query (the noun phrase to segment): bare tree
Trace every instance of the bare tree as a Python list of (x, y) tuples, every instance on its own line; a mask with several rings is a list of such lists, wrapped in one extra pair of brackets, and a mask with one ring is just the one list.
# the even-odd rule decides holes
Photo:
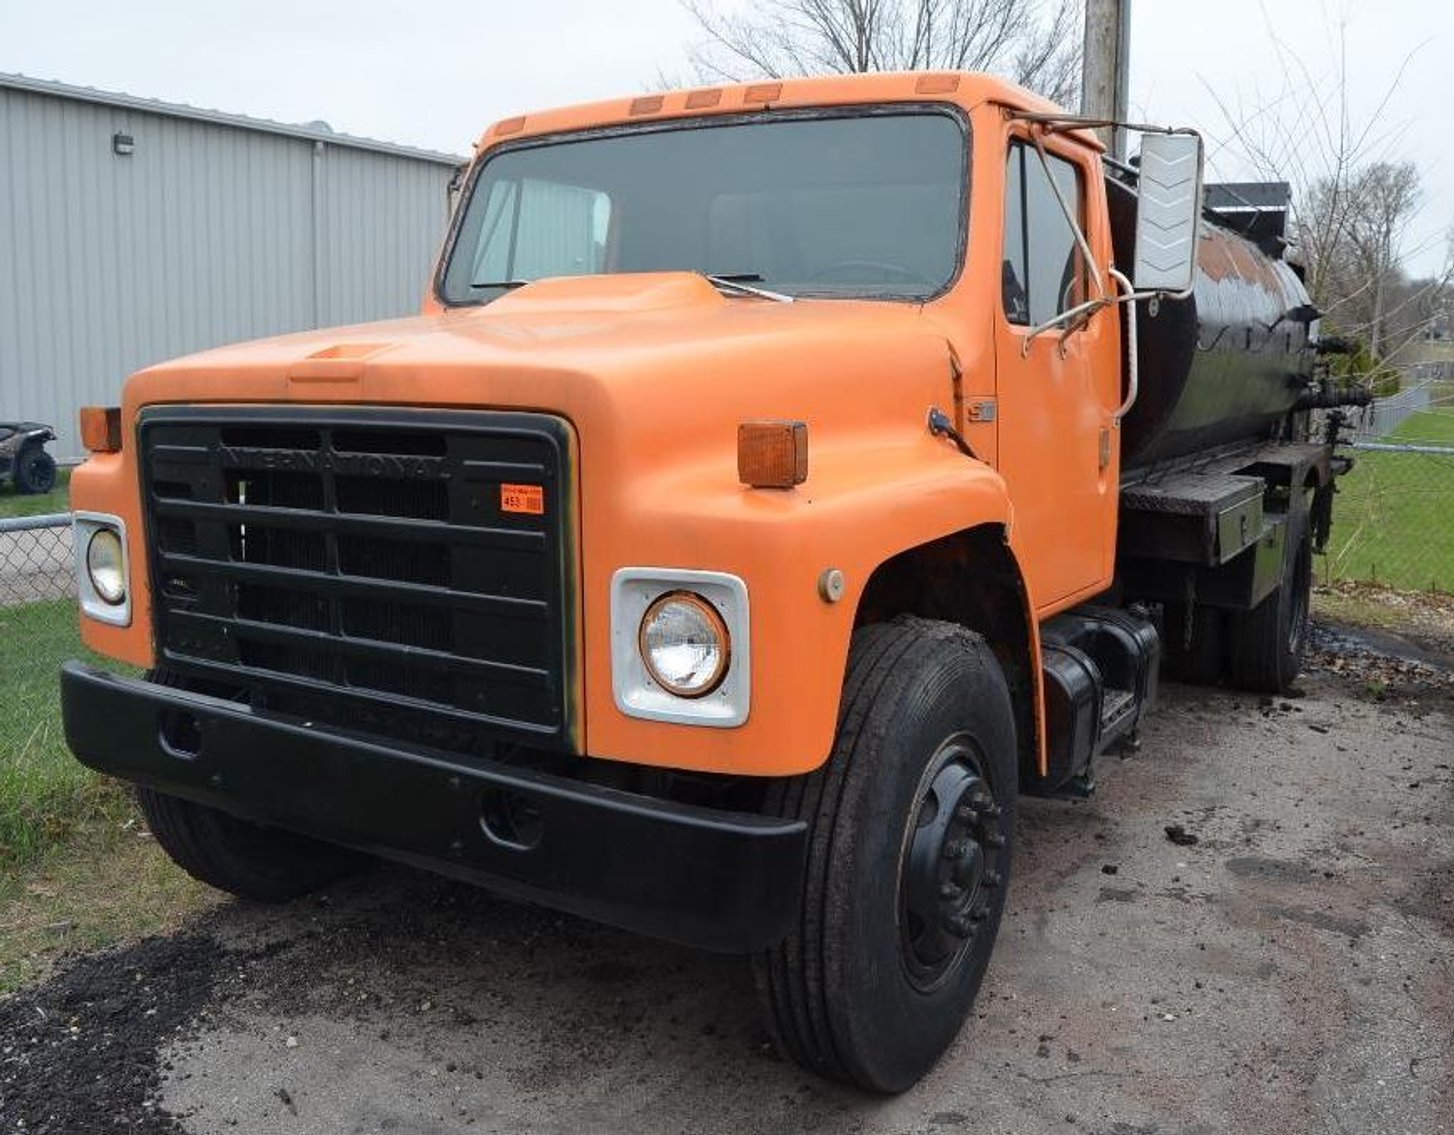
[(1426, 290), (1439, 290), (1446, 281), (1435, 278), (1411, 289), (1401, 268), (1406, 230), (1421, 197), (1418, 171), (1412, 163), (1376, 161), (1339, 177), (1331, 173), (1311, 186), (1293, 232), (1305, 252), (1313, 296), (1341, 332), (1365, 339), (1375, 357), (1387, 357), (1420, 332), (1418, 316), (1427, 312)]
[(1079, 88), (1080, 0), (785, 0), (775, 3), (753, 0), (725, 6), (712, 0), (682, 0), (703, 32), (704, 40), (690, 49), (688, 60), (699, 82), (876, 71), (983, 70), (999, 72), (1063, 105), (1073, 105)]
[(1332, 29), (1335, 50), (1316, 68), (1286, 46), (1264, 10), (1265, 31), (1281, 62), (1276, 86), (1229, 92), (1207, 87), (1222, 112), (1223, 128), (1208, 152), (1212, 168), (1224, 162), (1271, 180), (1287, 180), (1293, 188), (1293, 214), (1290, 235), (1306, 270), (1309, 290), (1331, 329), (1367, 342), (1374, 360), (1395, 355), (1403, 345), (1425, 332), (1419, 313), (1429, 317), (1429, 302), (1451, 283), (1449, 269), (1428, 280), (1409, 281), (1401, 268), (1406, 256), (1423, 250), (1406, 247), (1406, 234), (1420, 198), (1417, 169), (1398, 157), (1407, 124), (1389, 121), (1386, 111), (1417, 48), (1406, 56), (1371, 105), (1360, 112), (1349, 100), (1350, 65), (1346, 20), (1339, 20)]
[(1370, 348), (1377, 357), (1386, 354), (1388, 317), (1387, 302), (1389, 288), (1400, 268), (1403, 234), (1420, 197), (1419, 179), (1416, 167), (1410, 162), (1391, 163), (1379, 162), (1359, 171), (1351, 186), (1347, 241), (1361, 277), (1371, 284), (1372, 302), (1366, 323)]

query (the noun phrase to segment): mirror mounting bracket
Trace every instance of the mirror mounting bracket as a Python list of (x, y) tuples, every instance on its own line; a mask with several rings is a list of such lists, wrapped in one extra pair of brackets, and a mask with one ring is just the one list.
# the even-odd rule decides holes
[[(1185, 260), (1186, 274), (1170, 281), (1163, 265), (1143, 261), (1141, 244), (1145, 236), (1141, 228), (1149, 198), (1144, 188), (1139, 195), (1135, 276), (1143, 285), (1143, 293), (1183, 300), (1192, 293), (1197, 223), (1201, 213), (1202, 169), (1204, 146), (1200, 133), (1191, 128), (1124, 122), (1092, 116), (1021, 111), (1011, 108), (1007, 117), (1039, 127), (1031, 138), (1049, 175), (1042, 138), (1046, 135), (1092, 129), (1109, 126), (1147, 136), (1142, 144), (1143, 165), (1154, 162), (1165, 177), (1156, 180), (1157, 187), (1166, 191), (1159, 208), (1163, 217), (1170, 213), (1171, 223), (1154, 224), (1153, 246), (1165, 250), (1160, 240), (1170, 231), (1170, 247), (1190, 247), (1189, 259)], [(1109, 294), (1101, 270), (1091, 257), (1080, 226), (1072, 215), (1052, 178), (1051, 187), (1094, 273), (1097, 293), (1102, 299)], [(1175, 136), (1192, 140), (1191, 152), (1178, 151), (1172, 140)], [(1106, 163), (1125, 174), (1144, 172), (1106, 158)], [(1184, 213), (1177, 213), (1189, 195), (1191, 201), (1189, 230)]]

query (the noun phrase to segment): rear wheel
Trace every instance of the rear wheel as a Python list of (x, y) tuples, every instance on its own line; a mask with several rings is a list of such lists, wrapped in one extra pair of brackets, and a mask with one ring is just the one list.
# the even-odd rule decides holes
[(1312, 568), (1312, 552), (1307, 510), (1300, 507), (1290, 510), (1286, 523), (1283, 579), (1276, 590), (1250, 611), (1233, 613), (1229, 619), (1229, 673), (1233, 684), (1243, 689), (1266, 693), (1279, 693), (1294, 681), (1301, 669), (1310, 627)]
[(17, 491), (24, 494), (40, 494), (50, 492), (56, 484), (57, 467), (54, 460), (41, 444), (32, 443), (24, 447), (16, 459), (13, 469), (13, 478)]
[(240, 897), (267, 902), (281, 902), (303, 895), (356, 870), (368, 861), (364, 855), (289, 832), (245, 821), (211, 807), (139, 787), (136, 794), (152, 834), (170, 857), (194, 878)]
[(822, 769), (775, 784), (767, 802), (771, 812), (807, 820), (811, 837), (799, 921), (784, 941), (753, 959), (765, 1015), (781, 1052), (812, 1071), (877, 1092), (902, 1092), (927, 1072), (958, 1033), (982, 982), (1004, 908), (1011, 864), (1017, 765), (1014, 716), (1004, 675), (984, 639), (956, 625), (908, 618), (864, 628), (854, 635), (835, 750)]
[(1226, 612), (1199, 604), (1192, 609), (1190, 637), (1188, 641), (1186, 605), (1179, 603), (1166, 603), (1163, 609), (1163, 665), (1166, 675), (1174, 680), (1199, 685), (1215, 685), (1223, 678), (1225, 670), (1226, 639), (1225, 634)]

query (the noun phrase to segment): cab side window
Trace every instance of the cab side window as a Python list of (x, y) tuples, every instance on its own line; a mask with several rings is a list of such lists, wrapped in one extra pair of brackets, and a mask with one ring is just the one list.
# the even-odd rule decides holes
[(1013, 141), (1007, 164), (1002, 290), (1005, 313), (1010, 323), (1036, 327), (1082, 302), (1086, 292), (1083, 259), (1073, 231), (1056, 199), (1055, 186), (1078, 221), (1084, 222), (1084, 191), (1079, 168), (1073, 163), (1048, 153), (1049, 178), (1034, 146)]
[(597, 273), (603, 270), (612, 203), (606, 194), (591, 188), (527, 178), (498, 181), (492, 184), (476, 232), (461, 237), (476, 240), (471, 281), (485, 282)]

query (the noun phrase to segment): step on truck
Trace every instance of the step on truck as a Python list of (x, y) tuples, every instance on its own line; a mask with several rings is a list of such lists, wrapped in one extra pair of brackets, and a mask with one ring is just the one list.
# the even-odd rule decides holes
[(825, 1076), (888, 1093), (918, 1080), (959, 1032), (984, 976), (1011, 884), (1018, 796), (1090, 792), (1098, 754), (1133, 739), (1163, 674), (1271, 693), (1294, 680), (1306, 644), (1312, 557), (1330, 527), (1340, 403), (1358, 398), (1319, 380), (1317, 314), (1282, 246), (1278, 208), (1205, 208), (1200, 141), (1194, 131), (1141, 128), (1138, 161), (1112, 163), (1088, 122), (985, 74), (932, 73), (766, 82), (623, 99), (499, 121), (479, 140), (420, 316), (226, 346), (133, 375), (119, 405), (82, 412), (89, 458), (71, 480), (85, 643), (146, 677), (69, 662), (61, 674), (67, 739), (80, 761), (133, 783), (159, 845), (196, 877), (249, 899), (287, 900), (381, 855), (650, 935), (751, 957), (764, 1017), (783, 1055)]

